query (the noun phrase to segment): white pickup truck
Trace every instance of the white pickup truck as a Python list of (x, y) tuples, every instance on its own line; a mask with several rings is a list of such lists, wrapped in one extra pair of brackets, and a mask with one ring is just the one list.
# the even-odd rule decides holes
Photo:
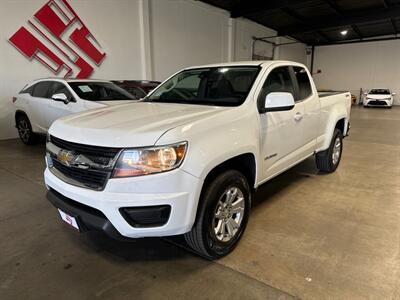
[(179, 235), (183, 234), (189, 246), (202, 255), (211, 258), (218, 258), (231, 252), (244, 232), (249, 215), (253, 191), (260, 185), (309, 157), (315, 154), (317, 167), (323, 172), (333, 172), (338, 167), (342, 152), (342, 139), (348, 133), (351, 102), (350, 93), (336, 93), (319, 96), (309, 72), (303, 64), (286, 61), (252, 61), (191, 67), (174, 74), (140, 102), (98, 109), (59, 119), (50, 127), (47, 142), (45, 181), (48, 190), (47, 197), (58, 209), (62, 219), (78, 230), (101, 230), (116, 238), (130, 238)]

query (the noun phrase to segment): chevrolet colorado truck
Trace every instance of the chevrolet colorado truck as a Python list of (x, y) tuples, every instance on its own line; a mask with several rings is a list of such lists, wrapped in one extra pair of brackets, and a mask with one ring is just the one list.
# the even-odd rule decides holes
[(50, 127), (47, 139), (45, 180), (48, 200), (57, 208), (62, 219), (78, 231), (100, 230), (117, 239), (170, 236), (183, 234), (189, 246), (201, 255), (213, 259), (221, 257), (232, 251), (244, 233), (249, 216), (253, 191), (260, 185), (311, 156), (315, 155), (317, 167), (323, 172), (335, 172), (341, 159), (344, 137), (348, 133), (351, 102), (350, 93), (326, 93), (319, 96), (310, 73), (304, 65), (287, 61), (251, 61), (191, 67), (174, 74), (140, 102), (97, 109), (59, 119)]

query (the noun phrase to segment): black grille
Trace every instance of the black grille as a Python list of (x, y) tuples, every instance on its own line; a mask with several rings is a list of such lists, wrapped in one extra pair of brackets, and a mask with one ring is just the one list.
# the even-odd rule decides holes
[(388, 104), (384, 101), (376, 100), (372, 100), (374, 101), (369, 101), (368, 104), (371, 105), (380, 105), (384, 106)]
[[(72, 179), (69, 183), (78, 185), (93, 189), (100, 190), (104, 188), (109, 177), (110, 177), (112, 170), (109, 168), (105, 169), (92, 167), (86, 168), (80, 168), (76, 166), (69, 166), (62, 163), (58, 160), (56, 154), (50, 154), (51, 156), (54, 168), (68, 179)], [(116, 157), (120, 150), (119, 148), (115, 148), (101, 147), (86, 145), (70, 142), (51, 136), (50, 139), (51, 143), (62, 149), (71, 151), (76, 155), (81, 154), (88, 158), (92, 161), (105, 167), (109, 165), (112, 160)]]
[(63, 175), (80, 183), (87, 187), (94, 189), (101, 189), (104, 187), (107, 180), (109, 176), (110, 172), (105, 172), (88, 169), (82, 169), (75, 167), (69, 167), (64, 165), (58, 161), (53, 157), (53, 167), (63, 174)]
[(85, 154), (96, 157), (97, 156), (110, 158), (114, 158), (116, 155), (120, 150), (120, 148), (101, 147), (95, 146), (85, 145), (62, 140), (51, 135), (50, 139), (52, 143), (62, 149), (75, 151), (80, 154)]

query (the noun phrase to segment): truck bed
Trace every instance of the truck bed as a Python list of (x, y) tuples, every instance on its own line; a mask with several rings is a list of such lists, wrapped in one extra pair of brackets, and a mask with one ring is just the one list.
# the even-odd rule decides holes
[(319, 98), (322, 98), (334, 95), (342, 94), (343, 93), (348, 93), (345, 91), (318, 91), (318, 94)]

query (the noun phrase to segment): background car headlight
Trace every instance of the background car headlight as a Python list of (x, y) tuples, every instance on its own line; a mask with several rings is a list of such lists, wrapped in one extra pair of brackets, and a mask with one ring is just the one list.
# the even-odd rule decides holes
[(113, 174), (114, 178), (138, 176), (169, 171), (179, 167), (183, 161), (187, 148), (187, 142), (178, 143), (170, 145), (145, 148), (131, 149), (124, 150), (121, 154), (116, 164)]

